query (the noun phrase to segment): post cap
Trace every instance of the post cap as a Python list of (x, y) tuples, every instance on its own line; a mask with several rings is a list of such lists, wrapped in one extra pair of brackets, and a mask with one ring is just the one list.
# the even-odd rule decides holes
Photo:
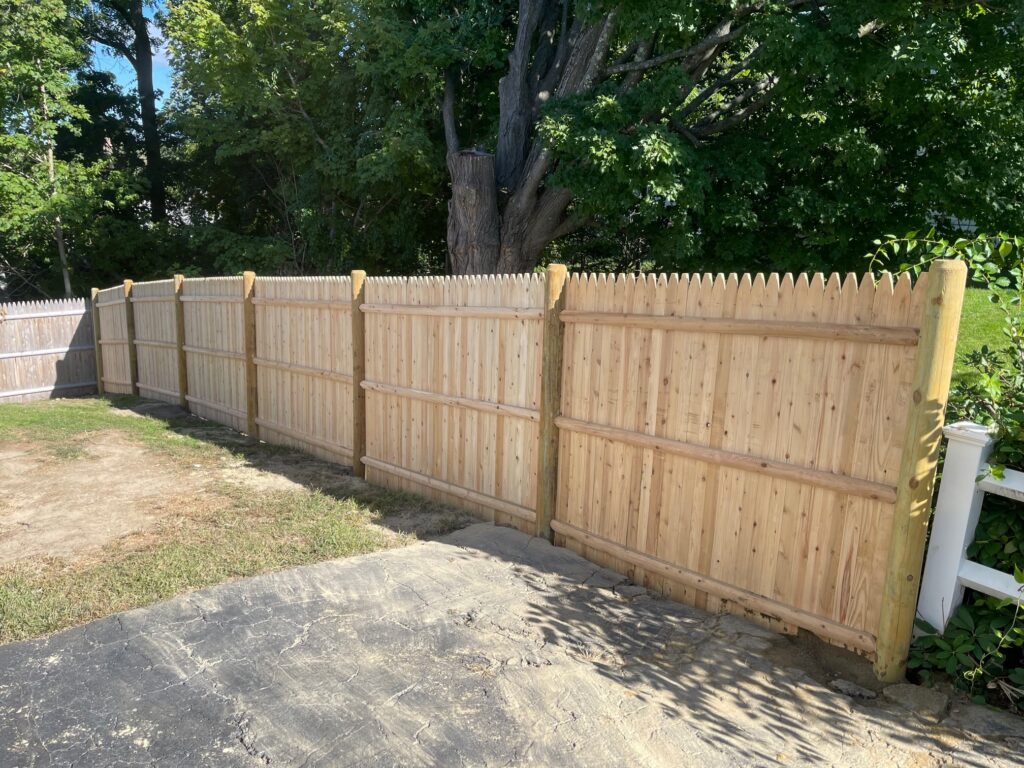
[(994, 428), (967, 421), (962, 421), (944, 427), (943, 432), (947, 439), (951, 441), (974, 444), (980, 446), (986, 446), (994, 442)]

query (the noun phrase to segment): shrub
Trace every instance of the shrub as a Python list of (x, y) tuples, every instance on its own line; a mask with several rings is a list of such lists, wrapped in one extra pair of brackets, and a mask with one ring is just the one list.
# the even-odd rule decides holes
[[(1003, 308), (1005, 345), (996, 349), (985, 346), (964, 356), (962, 373), (952, 383), (946, 421), (969, 420), (993, 427), (996, 441), (990, 461), (994, 475), (1001, 476), (1006, 468), (1024, 469), (1024, 323), (1020, 312), (1024, 286), (1024, 239), (1003, 235), (953, 241), (937, 240), (931, 231), (921, 239), (913, 232), (902, 238), (890, 237), (877, 242), (872, 266), (898, 264), (900, 270), (918, 273), (937, 258), (960, 258), (967, 262), (973, 282), (989, 288), (989, 300)], [(921, 681), (930, 683), (941, 674), (977, 700), (1002, 705), (1019, 712), (1024, 708), (1024, 611), (1011, 600), (998, 600), (970, 590), (942, 633), (921, 620), (917, 623), (922, 632), (913, 643), (908, 666)], [(1024, 505), (998, 496), (987, 494), (969, 556), (973, 560), (1014, 575), (1024, 584)]]

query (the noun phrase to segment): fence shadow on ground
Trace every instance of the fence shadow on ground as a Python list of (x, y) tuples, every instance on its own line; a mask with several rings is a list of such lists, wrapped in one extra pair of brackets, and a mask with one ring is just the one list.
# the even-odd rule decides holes
[(128, 396), (113, 396), (108, 398), (115, 407), (164, 422), (172, 432), (207, 443), (230, 453), (238, 465), (276, 476), (295, 486), (317, 491), (339, 500), (354, 500), (367, 509), (375, 516), (374, 522), (396, 532), (413, 534), (421, 538), (433, 538), (478, 521), (469, 513), (410, 494), (371, 485), (353, 475), (350, 467), (329, 462), (294, 448), (258, 441), (221, 424), (196, 417), (175, 405)]
[[(712, 616), (700, 610), (655, 597), (623, 577), (537, 539), (516, 533), (510, 536), (474, 537), (471, 551), (455, 549), (452, 558), (476, 558), (480, 553), (516, 564), (514, 570), (528, 596), (524, 613), (491, 618), (505, 631), (535, 638), (535, 644), (549, 654), (554, 650), (590, 664), (593, 670), (622, 687), (622, 719), (649, 707), (660, 708), (666, 717), (690, 720), (705, 739), (752, 764), (826, 762), (846, 745), (863, 745), (880, 740), (903, 745), (915, 752), (939, 757), (949, 752), (950, 730), (917, 722), (911, 714), (881, 699), (858, 703), (825, 687), (823, 677), (829, 674), (807, 651), (808, 641), (824, 656), (845, 654), (814, 640), (787, 638), (730, 615)], [(323, 461), (297, 450), (261, 443), (224, 426), (191, 416), (175, 406), (128, 397), (111, 398), (115, 406), (166, 422), (172, 431), (224, 448), (246, 465), (338, 499), (353, 499), (378, 514), (377, 524), (430, 539), (477, 521), (474, 517), (436, 502), (375, 487), (353, 476), (349, 468)], [(1013, 745), (978, 739), (973, 744), (975, 760), (958, 753), (962, 765), (982, 765), (992, 759), (1013, 760)], [(843, 665), (859, 683), (869, 683), (871, 675), (867, 659)], [(778, 742), (780, 736), (790, 747), (784, 754), (764, 745)], [(857, 721), (847, 716), (853, 706), (862, 711)]]

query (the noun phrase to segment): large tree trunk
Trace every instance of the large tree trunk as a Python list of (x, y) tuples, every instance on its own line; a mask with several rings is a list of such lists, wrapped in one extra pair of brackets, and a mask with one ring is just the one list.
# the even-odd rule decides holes
[[(477, 150), (449, 153), (448, 165), (452, 183), (452, 196), (449, 203), (448, 228), (449, 271), (453, 274), (519, 273), (532, 271), (537, 265), (547, 245), (567, 229), (565, 214), (572, 195), (564, 189), (545, 189), (538, 194), (530, 190), (521, 194), (509, 196), (499, 194), (495, 173), (495, 155)], [(499, 203), (504, 196), (506, 200), (503, 209)]]
[[(509, 66), (498, 87), (499, 121), (495, 155), (477, 150), (461, 150), (456, 112), (456, 90), (461, 68), (453, 64), (446, 72), (442, 112), (452, 187), (448, 225), (449, 271), (458, 274), (532, 271), (550, 242), (576, 230), (586, 221), (571, 211), (572, 193), (549, 183), (557, 162), (534, 131), (543, 105), (551, 99), (564, 99), (590, 92), (596, 84), (615, 78), (617, 94), (623, 95), (638, 85), (645, 74), (663, 67), (681, 67), (687, 84), (664, 105), (672, 129), (698, 147), (703, 139), (728, 130), (764, 107), (778, 78), (770, 73), (757, 78), (746, 74), (764, 46), (736, 43), (740, 51), (750, 51), (737, 61), (722, 58), (728, 44), (743, 36), (747, 19), (763, 10), (765, 3), (742, 4), (725, 11), (725, 17), (708, 26), (705, 35), (684, 48), (657, 50), (660, 37), (656, 29), (624, 46), (613, 62), (608, 60), (619, 14), (616, 8), (598, 16), (566, 0), (519, 0), (515, 41), (508, 55)], [(623, 125), (620, 130), (629, 131), (661, 114), (635, 115), (633, 125)], [(809, 0), (786, 0), (787, 9), (801, 9)]]
[(455, 110), (456, 69), (447, 71), (442, 109), (452, 184), (448, 229), (449, 271), (458, 274), (532, 271), (550, 241), (576, 228), (565, 219), (572, 195), (566, 190), (549, 187), (544, 182), (555, 163), (533, 133), (541, 104), (553, 95), (568, 97), (591, 88), (607, 50), (616, 15), (614, 11), (585, 24), (570, 17), (568, 0), (520, 0), (515, 44), (509, 55), (509, 70), (499, 83), (499, 125), (496, 156), (476, 150), (460, 151)]
[(161, 142), (159, 134), (155, 92), (153, 82), (152, 49), (149, 36), (148, 24), (143, 11), (143, 0), (131, 0), (129, 12), (133, 34), (134, 59), (133, 63), (136, 73), (140, 104), (140, 110), (146, 159), (146, 176), (150, 188), (149, 193), (152, 220), (161, 221), (166, 218), (165, 182), (161, 154)]
[(476, 150), (464, 150), (448, 154), (448, 166), (452, 184), (452, 196), (449, 204), (448, 227), (449, 271), (455, 274), (493, 273), (497, 269), (501, 227), (496, 188), (494, 155)]

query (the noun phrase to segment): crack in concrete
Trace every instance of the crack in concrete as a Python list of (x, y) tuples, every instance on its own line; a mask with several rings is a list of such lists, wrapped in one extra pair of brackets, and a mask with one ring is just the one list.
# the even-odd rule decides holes
[(238, 740), (248, 755), (255, 758), (265, 765), (270, 765), (272, 761), (270, 756), (263, 751), (258, 749), (255, 744), (256, 738), (251, 729), (249, 719), (244, 712), (234, 719), (234, 724), (238, 732)]

